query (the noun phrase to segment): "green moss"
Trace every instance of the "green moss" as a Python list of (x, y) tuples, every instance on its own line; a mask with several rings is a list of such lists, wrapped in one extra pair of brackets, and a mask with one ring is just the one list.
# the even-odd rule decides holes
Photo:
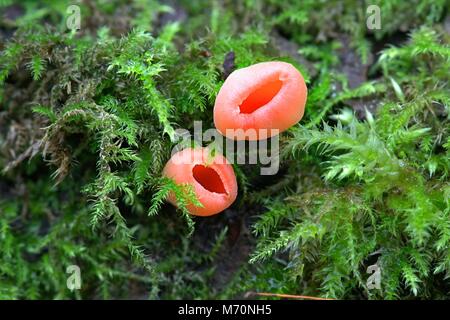
[[(351, 2), (305, 1), (300, 5), (277, 1), (247, 1), (239, 3), (207, 1), (174, 3), (172, 7), (153, 1), (114, 1), (82, 6), (82, 29), (76, 33), (66, 31), (66, 1), (22, 1), (20, 18), (1, 21), (0, 32), (9, 39), (0, 45), (0, 164), (3, 170), (0, 180), (0, 298), (229, 298), (244, 295), (248, 290), (342, 298), (448, 298), (450, 266), (449, 181), (449, 38), (443, 26), (448, 8), (445, 1), (422, 1), (416, 5), (400, 1), (380, 2), (382, 30), (366, 29), (366, 3), (355, 9)], [(212, 113), (215, 97), (226, 76), (231, 70), (266, 60), (290, 61), (304, 73), (309, 89), (306, 115), (301, 122), (282, 135), (282, 169), (276, 177), (262, 181), (257, 166), (235, 166), (241, 195), (228, 213), (209, 219), (191, 218), (185, 204), (197, 201), (190, 190), (161, 177), (161, 171), (175, 143), (176, 128), (192, 130), (193, 120), (202, 120), (204, 129), (213, 126)], [(250, 255), (227, 264), (228, 255), (242, 250), (230, 243), (234, 236), (233, 213), (254, 232), (249, 239), (239, 236)], [(382, 269), (381, 290), (367, 289), (367, 267), (376, 264)], [(71, 292), (66, 286), (69, 265), (81, 267), (82, 289)], [(354, 86), (351, 72), (343, 68), (346, 53), (362, 77)], [(174, 192), (183, 204), (178, 211), (164, 203), (169, 193)], [(394, 40), (407, 32), (410, 38), (402, 44)], [(279, 46), (279, 37), (290, 44), (290, 51)], [(10, 9), (14, 1), (2, 1), (0, 7)], [(379, 45), (385, 46), (378, 56)]]

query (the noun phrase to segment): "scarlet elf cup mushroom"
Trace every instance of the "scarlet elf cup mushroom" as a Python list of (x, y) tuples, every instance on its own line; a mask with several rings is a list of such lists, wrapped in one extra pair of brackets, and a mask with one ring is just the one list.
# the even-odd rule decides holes
[[(217, 129), (220, 133), (230, 139), (239, 140), (257, 140), (270, 138), (296, 124), (303, 117), (307, 96), (307, 88), (303, 77), (299, 71), (289, 63), (274, 61), (255, 64), (235, 71), (227, 78), (220, 90), (216, 99), (214, 109), (214, 122)], [(208, 148), (187, 148), (173, 155), (164, 168), (163, 175), (172, 179), (178, 184), (187, 184), (192, 186), (197, 197), (203, 208), (190, 203), (187, 208), (191, 214), (201, 216), (209, 216), (219, 213), (229, 207), (236, 200), (238, 188), (233, 168), (224, 156), (217, 154), (211, 158)], [(177, 200), (174, 195), (170, 194), (168, 200), (177, 207)]]
[[(190, 204), (186, 207), (191, 214), (199, 216), (208, 216), (216, 214), (228, 208), (236, 199), (238, 187), (234, 171), (231, 165), (225, 157), (219, 154), (211, 155), (208, 148), (188, 148), (174, 154), (168, 162), (163, 170), (163, 175), (172, 179), (178, 184), (188, 184), (194, 188), (194, 192), (203, 207), (197, 206)], [(173, 194), (170, 194), (168, 200), (177, 207), (177, 200)]]
[[(286, 130), (298, 122), (303, 117), (307, 94), (307, 88), (302, 75), (293, 65), (283, 62), (274, 61), (255, 64), (235, 71), (226, 79), (217, 96), (214, 108), (214, 122), (217, 129), (221, 134), (231, 139), (240, 140), (254, 140), (265, 139)], [(246, 131), (253, 130), (252, 134), (242, 134), (242, 130)]]

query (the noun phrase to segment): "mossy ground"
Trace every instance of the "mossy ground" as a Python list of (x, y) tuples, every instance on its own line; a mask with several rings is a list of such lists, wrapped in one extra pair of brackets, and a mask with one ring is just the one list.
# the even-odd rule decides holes
[[(335, 298), (374, 299), (450, 298), (450, 145), (449, 130), (450, 10), (447, 1), (335, 1), (161, 1), (151, 0), (77, 1), (81, 11), (81, 28), (77, 32), (66, 29), (69, 1), (23, 1), (0, 0), (0, 167), (0, 298), (155, 298), (160, 299), (245, 297), (251, 292), (286, 293)], [(258, 165), (235, 165), (240, 191), (236, 204), (221, 214), (210, 218), (191, 218), (183, 206), (177, 210), (163, 201), (171, 191), (186, 201), (196, 200), (160, 174), (174, 144), (174, 129), (192, 129), (194, 119), (203, 121), (203, 128), (213, 127), (212, 110), (217, 92), (227, 75), (237, 68), (268, 60), (286, 60), (302, 71), (310, 90), (304, 119), (281, 136), (281, 168), (276, 176), (261, 176)], [(67, 289), (67, 266), (79, 265), (82, 278), (81, 290)], [(367, 29), (367, 6), (374, 4), (380, 7), (381, 30)], [(376, 265), (381, 271), (381, 288), (369, 290), (367, 268)]]

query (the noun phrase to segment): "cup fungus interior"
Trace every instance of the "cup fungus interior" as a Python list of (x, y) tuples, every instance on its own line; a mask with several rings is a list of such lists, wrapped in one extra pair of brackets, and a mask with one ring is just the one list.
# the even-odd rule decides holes
[(268, 103), (277, 95), (281, 88), (283, 84), (282, 80), (277, 79), (264, 83), (256, 88), (240, 105), (240, 113), (247, 114), (253, 113), (255, 111)]
[(202, 187), (211, 192), (222, 194), (227, 194), (224, 184), (221, 178), (217, 172), (213, 168), (198, 164), (194, 166), (192, 170), (194, 179), (199, 183)]

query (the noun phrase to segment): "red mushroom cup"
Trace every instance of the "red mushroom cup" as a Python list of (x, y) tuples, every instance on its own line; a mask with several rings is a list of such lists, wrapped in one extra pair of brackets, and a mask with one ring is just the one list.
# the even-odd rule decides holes
[[(221, 134), (231, 139), (240, 140), (258, 140), (268, 138), (288, 129), (299, 121), (303, 117), (307, 94), (307, 88), (302, 75), (295, 67), (288, 63), (275, 61), (255, 64), (235, 71), (226, 79), (217, 96), (214, 108), (214, 122), (217, 129)], [(245, 130), (248, 134), (241, 134)]]
[[(236, 199), (238, 190), (236, 178), (233, 168), (224, 156), (217, 154), (211, 157), (210, 152), (207, 148), (188, 148), (174, 154), (168, 162), (163, 170), (163, 175), (174, 180), (178, 184), (187, 184), (192, 186), (199, 201), (204, 207), (196, 206), (190, 203), (187, 207), (188, 211), (193, 215), (202, 216), (210, 216), (221, 212), (230, 206)], [(174, 194), (170, 194), (168, 201), (177, 207), (177, 200)]]

